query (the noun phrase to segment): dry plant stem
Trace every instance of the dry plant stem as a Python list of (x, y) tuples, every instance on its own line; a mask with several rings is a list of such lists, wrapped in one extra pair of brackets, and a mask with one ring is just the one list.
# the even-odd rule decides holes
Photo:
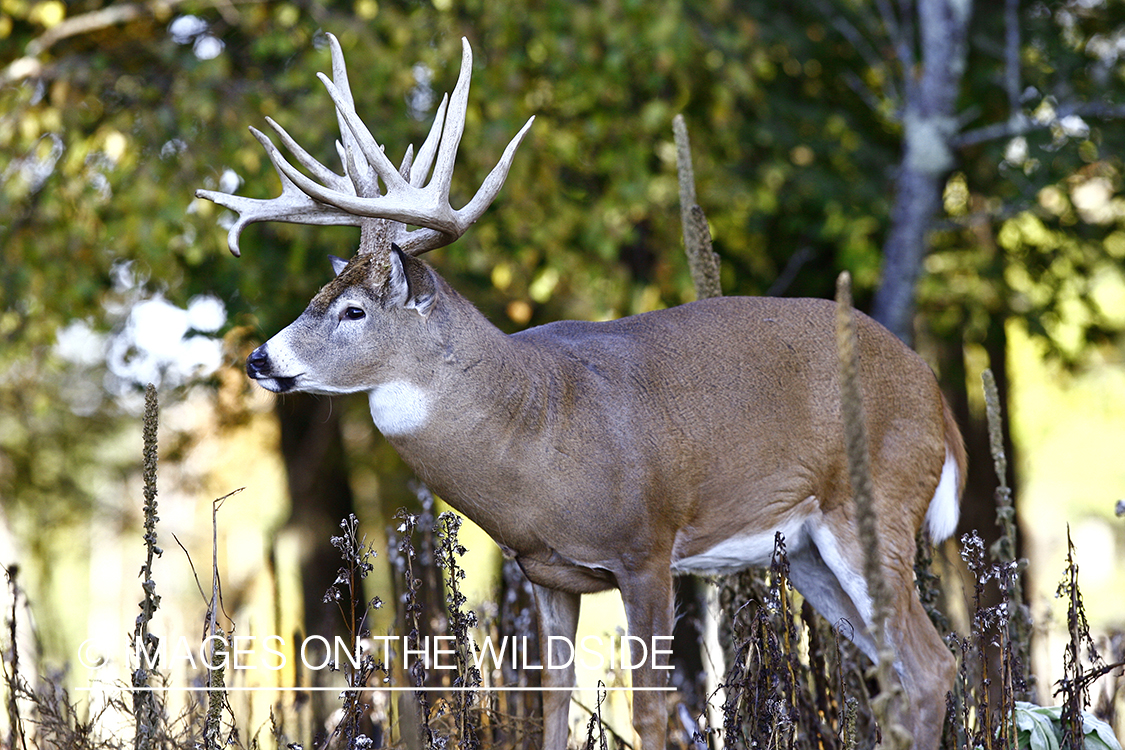
[(719, 256), (713, 252), (709, 228), (702, 208), (697, 205), (689, 139), (683, 115), (676, 115), (672, 121), (676, 146), (682, 224), (685, 247), (694, 286), (699, 299), (722, 296), (719, 271), (720, 263)]
[[(778, 615), (781, 619), (781, 651), (779, 655), (784, 671), (778, 670), (782, 675), (783, 700), (793, 714), (799, 714), (797, 644), (799, 637), (793, 620), (789, 592), (789, 567), (783, 534), (775, 531), (775, 539), (773, 557), (771, 564), (771, 578), (776, 588), (778, 605)], [(781, 726), (780, 721), (775, 726)]]
[[(998, 717), (1012, 716), (1015, 699), (1030, 700), (1026, 669), (1030, 656), (1031, 621), (1028, 609), (1024, 606), (1020, 573), (1025, 561), (1016, 559), (1016, 523), (1011, 491), (1006, 482), (1007, 460), (1003, 445), (1001, 410), (998, 388), (991, 370), (986, 369), (982, 374), (990, 443), (990, 450), (998, 483), (995, 495), (997, 507), (997, 524), (1001, 530), (1000, 536), (990, 549), (1006, 607), (1000, 614), (1004, 621), (997, 624), (1001, 657), (1001, 685)], [(1011, 722), (1001, 719), (997, 731), (997, 742), (1002, 748), (1014, 745)]]
[(894, 675), (895, 652), (885, 636), (884, 628), (891, 611), (889, 596), (879, 563), (879, 542), (874, 508), (866, 426), (859, 375), (858, 349), (851, 298), (850, 275), (843, 271), (837, 281), (837, 342), (841, 371), (840, 388), (850, 480), (856, 507), (856, 519), (860, 538), (864, 540), (864, 578), (871, 597), (873, 610), (871, 634), (880, 652), (876, 672), (880, 687), (880, 695), (871, 703), (890, 750), (910, 748), (910, 734), (898, 723), (903, 710), (902, 689)]
[[(977, 532), (973, 531), (963, 536), (961, 556), (970, 571), (974, 587), (971, 625), (972, 651), (980, 660), (980, 681), (977, 687), (977, 723), (976, 742), (986, 750), (992, 750), (995, 733), (992, 724), (995, 712), (990, 705), (992, 680), (989, 676), (989, 667), (986, 655), (990, 644), (999, 640), (1002, 649), (1006, 639), (1006, 629), (997, 623), (997, 608), (984, 605), (985, 587), (995, 574), (995, 567), (988, 564), (983, 541)], [(966, 711), (963, 723), (966, 728), (970, 726), (969, 705), (966, 694)], [(968, 652), (969, 641), (964, 641), (963, 652)], [(992, 632), (995, 625), (1000, 634), (996, 638)]]
[(1069, 637), (1064, 653), (1064, 675), (1055, 694), (1062, 693), (1064, 698), (1061, 722), (1063, 728), (1061, 745), (1064, 750), (1080, 750), (1084, 745), (1083, 711), (1089, 702), (1089, 690), (1090, 680), (1082, 665), (1082, 653), (1084, 644), (1088, 660), (1096, 667), (1103, 666), (1090, 634), (1083, 601), (1078, 582), (1078, 566), (1074, 557), (1075, 549), (1072, 542), (1068, 523), (1067, 530), (1068, 551), (1066, 576), (1059, 586), (1055, 596), (1068, 598), (1067, 621)]
[[(339, 523), (343, 534), (331, 537), (331, 543), (340, 553), (343, 564), (338, 570), (336, 579), (323, 596), (324, 603), (336, 605), (347, 629), (349, 647), (354, 647), (370, 635), (366, 624), (371, 608), (377, 609), (383, 605), (378, 596), (366, 601), (363, 592), (363, 582), (373, 569), (372, 561), (377, 554), (372, 545), (367, 544), (366, 536), (359, 536), (359, 521), (353, 513)], [(372, 654), (356, 652), (332, 668), (344, 671), (348, 689), (343, 691), (343, 716), (334, 729), (330, 743), (337, 737), (349, 747), (371, 739), (363, 737), (361, 722), (370, 705), (363, 702), (362, 688), (366, 687), (377, 670), (385, 670), (385, 665), (376, 663)]]
[[(601, 714), (602, 704), (606, 696), (605, 685), (600, 679), (597, 686), (595, 707), (592, 711), (587, 727), (587, 734), (585, 750), (608, 750), (607, 737)], [(595, 746), (595, 731), (597, 731), (598, 744)]]
[(1030, 647), (1033, 627), (1030, 611), (1024, 602), (1022, 587), (1022, 572), (1027, 566), (1026, 560), (1016, 558), (1018, 528), (1011, 490), (1007, 484), (1007, 460), (1004, 450), (999, 392), (992, 371), (986, 368), (982, 375), (990, 442), (990, 449), (998, 482), (995, 495), (997, 507), (997, 522), (1001, 530), (1001, 535), (991, 549), (993, 559), (1007, 568), (1002, 581), (1008, 603), (1007, 635), (1012, 656), (1007, 661), (1006, 670), (1012, 673), (1004, 677), (1012, 689), (1004, 692), (1014, 695), (1016, 700), (1033, 700), (1033, 677), (1027, 671), (1030, 661)]
[[(401, 509), (395, 516), (402, 521), (398, 551), (404, 565), (405, 609), (407, 615), (409, 631), (406, 638), (407, 648), (415, 652), (419, 651), (420, 636), (420, 618), (421, 608), (417, 600), (417, 591), (422, 582), (414, 575), (413, 562), (416, 553), (412, 543), (413, 534), (417, 525), (417, 516)], [(418, 746), (430, 748), (434, 746), (434, 734), (430, 724), (430, 707), (426, 692), (415, 692), (416, 701), (410, 707), (409, 712), (403, 712), (404, 716), (416, 710), (416, 722), (404, 729), (403, 733), (409, 744), (416, 742)], [(422, 662), (415, 659), (410, 668), (410, 675), (415, 687), (423, 687), (426, 679), (426, 671)], [(408, 702), (405, 695), (403, 703)]]
[[(470, 630), (478, 625), (475, 612), (465, 609), (467, 599), (461, 589), (461, 583), (467, 575), (458, 561), (468, 551), (458, 540), (458, 531), (463, 521), (462, 517), (453, 512), (445, 511), (438, 518), (437, 535), (440, 543), (435, 551), (438, 566), (445, 569), (446, 601), (450, 628), (455, 638), (456, 646), (454, 656), (458, 673), (453, 686), (463, 688), (480, 687), (482, 676), (473, 663), (473, 647)], [(478, 736), (479, 726), (479, 713), (472, 710), (477, 698), (476, 693), (462, 690), (454, 693), (453, 706), (459, 729), (459, 747), (463, 750), (479, 750), (481, 743)]]
[(152, 571), (153, 558), (163, 553), (157, 545), (157, 457), (158, 402), (156, 387), (150, 383), (146, 388), (143, 424), (143, 453), (144, 517), (146, 560), (140, 572), (144, 597), (140, 603), (141, 613), (137, 618), (134, 636), (134, 651), (146, 655), (132, 675), (132, 686), (138, 689), (133, 693), (134, 717), (136, 724), (134, 744), (136, 750), (147, 750), (153, 746), (158, 736), (159, 709), (154, 692), (143, 689), (149, 687), (149, 673), (147, 665), (155, 666), (158, 639), (149, 630), (149, 625), (160, 602), (160, 596), (156, 594)]
[(8, 691), (7, 706), (9, 729), (7, 747), (12, 749), (21, 748), (26, 749), (23, 722), (19, 712), (18, 694), (20, 690), (19, 659), (17, 636), (17, 614), (20, 589), (16, 581), (18, 570), (16, 564), (5, 568), (11, 596), (11, 610), (8, 622), (9, 653), (5, 654), (3, 660), (5, 683)]
[(221, 608), (221, 584), (217, 554), (217, 514), (225, 500), (245, 488), (241, 488), (213, 501), (212, 508), (212, 591), (207, 614), (207, 633), (210, 643), (208, 678), (208, 708), (205, 720), (204, 733), (205, 747), (209, 750), (217, 750), (222, 746), (221, 731), (221, 721), (223, 709), (227, 706), (227, 694), (225, 690), (225, 664), (230, 651), (228, 636), (217, 624), (218, 613)]

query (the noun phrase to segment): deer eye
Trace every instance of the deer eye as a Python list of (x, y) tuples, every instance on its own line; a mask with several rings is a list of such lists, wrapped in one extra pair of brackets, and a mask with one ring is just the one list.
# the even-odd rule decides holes
[(350, 306), (345, 308), (341, 314), (341, 319), (355, 320), (359, 320), (364, 318), (366, 314), (361, 308)]

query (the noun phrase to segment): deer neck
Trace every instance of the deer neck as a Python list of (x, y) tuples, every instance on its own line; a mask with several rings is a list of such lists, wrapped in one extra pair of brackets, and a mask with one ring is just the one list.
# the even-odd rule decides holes
[[(536, 470), (526, 459), (539, 444), (553, 440), (547, 415), (557, 412), (561, 398), (559, 372), (567, 364), (547, 349), (504, 334), (460, 295), (443, 293), (444, 298), (426, 325), (433, 334), (409, 375), (374, 388), (368, 393), (374, 422), (403, 459), (432, 489), (487, 530), (499, 533), (502, 519), (491, 520), (497, 492), (524, 484), (523, 476)], [(456, 477), (455, 485), (446, 477)], [(503, 515), (512, 516), (510, 507)]]

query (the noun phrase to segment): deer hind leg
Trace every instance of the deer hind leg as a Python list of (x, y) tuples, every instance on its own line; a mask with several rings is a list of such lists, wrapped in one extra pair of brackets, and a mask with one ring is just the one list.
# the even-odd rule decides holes
[[(539, 620), (539, 633), (540, 655), (542, 666), (568, 664), (565, 668), (544, 668), (541, 673), (542, 687), (549, 688), (543, 694), (543, 750), (566, 750), (569, 730), (569, 708), (572, 689), (575, 683), (575, 673), (572, 650), (576, 634), (580, 607), (581, 595), (547, 588), (533, 583), (534, 600)], [(562, 636), (552, 640), (549, 636)]]
[[(887, 564), (885, 555), (883, 570), (892, 599), (892, 609), (886, 633), (896, 653), (895, 670), (904, 688), (909, 705), (899, 720), (913, 734), (915, 750), (935, 750), (939, 745), (945, 711), (945, 693), (952, 685), (956, 662), (926, 615), (914, 586), (912, 568)], [(872, 604), (862, 572), (862, 554), (857, 543), (848, 546), (824, 525), (811, 524), (807, 542), (790, 552), (790, 577), (794, 586), (822, 616), (838, 627), (844, 620), (849, 626), (843, 631), (874, 663), (878, 658), (877, 646), (868, 631), (872, 621)], [(913, 559), (912, 553), (908, 558), (896, 557), (909, 566)]]
[(953, 686), (956, 670), (956, 660), (930, 620), (920, 600), (912, 577), (906, 581), (909, 588), (905, 590), (900, 589), (898, 598), (893, 602), (894, 612), (888, 623), (887, 634), (895, 647), (901, 667), (900, 674), (910, 703), (913, 722), (914, 749), (922, 750), (936, 749), (940, 744), (946, 712), (946, 694)]

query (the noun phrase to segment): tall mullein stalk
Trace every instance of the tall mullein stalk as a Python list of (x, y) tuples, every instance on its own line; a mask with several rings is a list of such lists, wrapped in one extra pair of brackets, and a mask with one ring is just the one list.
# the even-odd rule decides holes
[(1033, 697), (1034, 679), (1028, 672), (1033, 625), (1029, 607), (1024, 602), (1022, 586), (1022, 572), (1027, 566), (1027, 559), (1017, 559), (1017, 524), (1011, 489), (1007, 483), (1007, 459), (1004, 449), (1000, 400), (997, 385), (991, 370), (986, 369), (982, 374), (991, 452), (998, 484), (995, 495), (997, 508), (997, 522), (1002, 533), (991, 548), (992, 558), (1004, 569), (1000, 584), (1004, 589), (1007, 606), (1007, 649), (1005, 655), (1005, 695), (1013, 695), (1015, 700), (1031, 701)]
[(703, 209), (696, 203), (694, 173), (686, 124), (682, 115), (676, 115), (673, 119), (673, 127), (676, 150), (682, 225), (685, 248), (695, 289), (699, 299), (721, 296), (719, 256), (713, 252), (710, 232)]
[(208, 638), (210, 649), (207, 668), (208, 674), (208, 705), (204, 726), (204, 750), (219, 750), (225, 745), (222, 735), (222, 719), (223, 711), (226, 706), (225, 674), (231, 650), (227, 634), (221, 627), (216, 627)]
[(147, 750), (157, 745), (160, 711), (155, 694), (150, 688), (150, 677), (157, 664), (159, 639), (150, 632), (149, 625), (160, 603), (152, 573), (153, 558), (163, 555), (158, 544), (156, 525), (159, 519), (157, 515), (157, 435), (159, 412), (156, 386), (150, 384), (146, 387), (143, 426), (144, 542), (147, 556), (140, 572), (144, 596), (139, 605), (142, 612), (137, 617), (133, 639), (133, 651), (138, 657), (138, 664), (132, 675), (134, 720), (136, 724), (134, 744), (135, 750)]
[(910, 735), (898, 722), (903, 713), (902, 688), (893, 675), (895, 654), (886, 637), (884, 626), (891, 612), (890, 598), (880, 564), (877, 518), (874, 507), (865, 413), (862, 400), (857, 343), (852, 303), (850, 274), (842, 272), (837, 281), (837, 344), (840, 363), (840, 387), (849, 475), (856, 508), (856, 522), (864, 553), (863, 573), (872, 601), (871, 635), (878, 649), (876, 671), (881, 693), (871, 704), (879, 723), (884, 729), (884, 739), (889, 750), (910, 748)]
[[(721, 258), (714, 250), (708, 222), (702, 207), (698, 205), (691, 148), (686, 122), (682, 114), (677, 114), (673, 119), (673, 134), (675, 143), (682, 231), (685, 251), (697, 299), (721, 297)], [(747, 602), (754, 602), (754, 607), (765, 599), (768, 588), (765, 569), (754, 569), (737, 575), (722, 576), (713, 603), (708, 596), (701, 606), (705, 611), (717, 603), (719, 612), (713, 614), (721, 648), (708, 657), (716, 663), (720, 677), (735, 662), (734, 623), (730, 613), (738, 611)], [(705, 692), (715, 696), (716, 701), (707, 705), (708, 720), (713, 727), (719, 723), (719, 716), (713, 705), (728, 706), (726, 687), (722, 682), (708, 682)], [(729, 711), (724, 711), (723, 726), (729, 725)]]

